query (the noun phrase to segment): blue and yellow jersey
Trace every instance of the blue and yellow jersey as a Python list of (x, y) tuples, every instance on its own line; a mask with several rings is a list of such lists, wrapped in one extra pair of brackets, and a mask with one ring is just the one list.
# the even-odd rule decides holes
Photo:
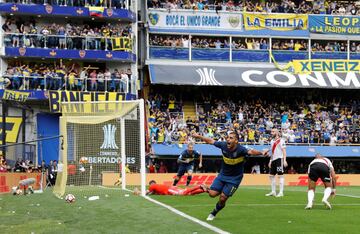
[(64, 77), (66, 73), (64, 69), (60, 68), (61, 69), (56, 69), (56, 72), (58, 76), (63, 77)]
[(200, 152), (199, 152), (195, 150), (191, 151), (193, 152), (191, 154), (188, 150), (184, 150), (180, 155), (178, 159), (181, 160), (185, 160), (189, 159), (190, 160), (189, 163), (192, 164), (194, 163), (195, 158), (199, 158), (200, 156)]
[(220, 142), (218, 141), (214, 143), (214, 146), (221, 149), (222, 153), (223, 161), (221, 168), (220, 174), (227, 176), (238, 176), (243, 174), (244, 170), (244, 166), (245, 158), (248, 154), (248, 149), (238, 144), (235, 150), (234, 151), (230, 151), (227, 146), (227, 142)]

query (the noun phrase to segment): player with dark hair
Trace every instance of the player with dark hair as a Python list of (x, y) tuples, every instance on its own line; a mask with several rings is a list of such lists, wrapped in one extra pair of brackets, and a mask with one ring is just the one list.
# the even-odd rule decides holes
[(203, 185), (196, 186), (192, 188), (183, 189), (173, 186), (172, 187), (170, 186), (158, 184), (153, 180), (152, 179), (149, 183), (149, 190), (147, 191), (147, 195), (155, 194), (158, 195), (178, 195), (182, 196), (189, 195), (194, 195), (206, 192), (206, 187)]
[(215, 141), (214, 139), (205, 137), (193, 132), (193, 137), (201, 140), (216, 147), (221, 149), (223, 157), (223, 160), (220, 172), (216, 178), (213, 182), (208, 191), (210, 197), (216, 197), (220, 195), (219, 200), (216, 205), (214, 210), (210, 213), (207, 219), (209, 221), (213, 220), (219, 211), (224, 208), (227, 200), (234, 194), (241, 182), (243, 177), (245, 157), (248, 155), (259, 155), (268, 156), (268, 150), (260, 151), (253, 149), (248, 149), (240, 145), (238, 141), (239, 137), (236, 132), (230, 131), (227, 135), (226, 142)]
[[(284, 196), (284, 182), (285, 184), (284, 175), (284, 167), (287, 167), (286, 154), (286, 147), (285, 140), (281, 138), (279, 130), (275, 128), (274, 127), (271, 131), (271, 135), (273, 139), (272, 139), (270, 144), (271, 148), (271, 157), (269, 162), (270, 174), (269, 179), (270, 177), (271, 187), (271, 192), (266, 194), (265, 196), (269, 196), (282, 197)], [(279, 179), (279, 192), (280, 193), (276, 194), (276, 183), (275, 176), (278, 175)]]
[(316, 154), (314, 160), (309, 164), (308, 173), (309, 178), (308, 183), (308, 203), (305, 209), (311, 209), (313, 206), (313, 202), (315, 195), (316, 182), (320, 178), (324, 184), (325, 187), (324, 194), (322, 201), (327, 208), (330, 209), (332, 208), (328, 200), (331, 195), (335, 196), (336, 188), (336, 176), (333, 165), (329, 159), (320, 155), (321, 154)]
[(189, 186), (190, 183), (192, 178), (192, 174), (194, 169), (194, 162), (196, 158), (199, 158), (199, 168), (203, 167), (202, 166), (202, 154), (199, 152), (193, 149), (194, 148), (194, 144), (193, 143), (189, 143), (186, 150), (183, 151), (180, 155), (178, 159), (179, 167), (178, 171), (173, 183), (173, 186), (176, 186), (179, 181), (183, 175), (187, 172), (187, 181), (186, 186)]

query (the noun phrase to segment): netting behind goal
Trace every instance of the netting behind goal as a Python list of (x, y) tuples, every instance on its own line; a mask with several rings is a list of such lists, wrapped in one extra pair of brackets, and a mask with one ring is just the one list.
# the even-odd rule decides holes
[(133, 190), (135, 187), (145, 194), (145, 146), (144, 111), (143, 100), (138, 100), (134, 101), (110, 102), (62, 103), (62, 116), (60, 119), (60, 133), (63, 137), (60, 151), (58, 172), (56, 184), (54, 188), (54, 194), (59, 197), (63, 197), (65, 193), (73, 193), (83, 195), (97, 195), (105, 194), (116, 191)]

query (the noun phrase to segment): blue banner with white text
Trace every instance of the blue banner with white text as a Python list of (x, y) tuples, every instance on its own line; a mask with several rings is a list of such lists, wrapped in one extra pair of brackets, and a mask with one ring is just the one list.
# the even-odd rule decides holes
[(360, 35), (360, 17), (356, 16), (350, 16), (316, 15), (309, 15), (309, 31), (312, 33), (327, 34), (350, 35)]

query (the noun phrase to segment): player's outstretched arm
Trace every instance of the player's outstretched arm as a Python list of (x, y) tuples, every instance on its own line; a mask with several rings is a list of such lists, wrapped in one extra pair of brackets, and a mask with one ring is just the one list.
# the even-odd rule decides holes
[(214, 144), (216, 141), (215, 140), (211, 138), (205, 137), (196, 133), (193, 133), (192, 135), (193, 137), (201, 140), (207, 143), (208, 144)]
[(251, 150), (248, 150), (248, 154), (251, 155), (256, 155), (254, 156), (261, 155), (266, 157), (270, 155), (268, 153), (269, 151), (268, 149), (261, 151), (253, 149), (249, 149)]

